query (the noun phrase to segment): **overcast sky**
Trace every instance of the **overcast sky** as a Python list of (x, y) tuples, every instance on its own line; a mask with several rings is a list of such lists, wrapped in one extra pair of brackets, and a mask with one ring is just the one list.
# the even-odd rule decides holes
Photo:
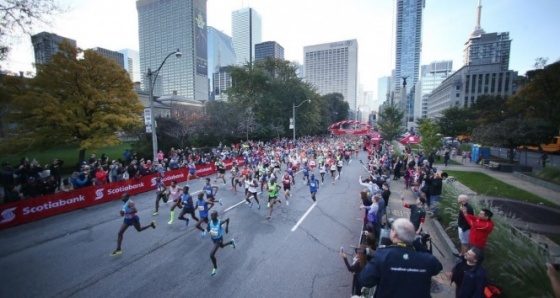
[[(394, 64), (394, 0), (207, 0), (207, 24), (231, 35), (231, 11), (250, 6), (262, 16), (263, 30), (263, 41), (276, 41), (285, 48), (285, 58), (303, 63), (303, 47), (311, 45), (357, 38), (359, 49), (359, 77), (365, 91), (376, 91), (377, 79), (390, 74)], [(560, 59), (560, 23), (558, 15), (560, 8), (560, 0), (482, 0), (482, 28), (487, 32), (509, 32), (512, 43), (510, 68), (522, 74), (532, 69), (536, 57), (549, 57), (549, 63)], [(79, 47), (86, 49), (98, 46), (113, 50), (127, 48), (138, 49), (138, 27), (136, 0), (58, 0), (69, 8), (67, 12), (54, 18), (51, 26), (36, 28), (34, 33), (46, 31), (76, 40)], [(461, 67), (464, 45), (475, 26), (477, 0), (426, 0), (423, 21), (423, 43), (421, 65), (440, 60), (453, 60), (454, 71)], [(14, 46), (10, 59), (1, 63), (2, 69), (17, 71), (33, 71), (34, 54), (29, 36), (10, 39)]]

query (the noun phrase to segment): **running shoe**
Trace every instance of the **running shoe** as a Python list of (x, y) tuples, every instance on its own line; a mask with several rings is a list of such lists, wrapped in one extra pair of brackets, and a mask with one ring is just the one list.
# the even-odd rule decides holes
[(111, 253), (110, 256), (116, 256), (122, 254), (122, 250), (121, 249), (117, 249)]
[(289, 202), (290, 201), (286, 200), (286, 205), (289, 206)]
[(222, 199), (218, 199), (220, 200), (218, 201), (221, 207), (223, 204)]
[(159, 211), (158, 213), (157, 211), (152, 214), (154, 216), (155, 216), (159, 215)]
[(150, 224), (153, 229), (155, 229), (157, 225), (158, 224), (154, 221), (152, 221), (151, 224)]
[(253, 203), (252, 201), (249, 205), (249, 208), (252, 208), (253, 207)]
[(277, 199), (278, 204), (282, 204), (282, 201), (278, 199), (278, 201)]
[(215, 268), (214, 267), (211, 273), (211, 276), (215, 276), (217, 273), (217, 269)]
[(264, 192), (262, 191), (261, 191), (257, 194), (260, 195)]
[(260, 211), (261, 207), (260, 202), (258, 205), (258, 208)]
[(189, 223), (189, 219), (186, 219), (185, 222), (185, 227), (188, 227)]
[(234, 249), (236, 248), (236, 246), (235, 241), (232, 237), (231, 242)]
[(171, 220), (169, 221), (168, 222), (169, 225), (173, 224), (173, 220)]
[(270, 208), (270, 203), (271, 202), (267, 203), (267, 208)]
[(208, 232), (204, 231), (202, 232), (201, 233), (201, 238), (205, 238), (207, 234), (207, 233)]

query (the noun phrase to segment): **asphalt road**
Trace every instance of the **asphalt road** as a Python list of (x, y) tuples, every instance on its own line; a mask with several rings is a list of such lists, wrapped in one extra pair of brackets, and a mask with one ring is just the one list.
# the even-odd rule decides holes
[[(133, 197), (139, 211), (140, 223), (147, 226), (154, 218), (158, 224), (157, 229), (148, 229), (138, 234), (132, 227), (126, 231), (122, 247), (123, 253), (115, 258), (108, 255), (115, 249), (117, 233), (122, 221), (118, 213), (123, 203), (117, 201), (79, 210), (6, 230), (0, 231), (0, 297), (229, 297), (350, 297), (352, 276), (346, 269), (338, 253), (342, 245), (349, 251), (351, 245), (357, 245), (360, 229), (359, 192), (362, 188), (356, 180), (366, 172), (355, 158), (349, 165), (344, 167), (340, 178), (333, 186), (329, 180), (319, 189), (317, 205), (310, 211), (312, 203), (308, 189), (302, 182), (302, 176), (298, 173), (290, 205), (274, 209), (273, 220), (267, 221), (268, 210), (264, 204), (260, 211), (255, 206), (251, 209), (242, 202), (243, 194), (234, 195), (228, 186), (218, 183), (220, 189), (217, 196), (225, 201), (223, 206), (216, 206), (221, 218), (230, 217), (230, 234), (224, 234), (224, 241), (235, 237), (237, 248), (227, 247), (217, 251), (218, 275), (210, 277), (212, 267), (209, 254), (213, 244), (209, 237), (202, 239), (192, 223), (186, 229), (182, 220), (168, 226), (169, 208), (162, 204), (159, 216), (153, 217), (155, 191)], [(192, 193), (202, 189), (203, 180), (197, 180), (190, 183)], [(307, 215), (296, 229), (296, 224), (309, 211)], [(266, 191), (260, 198), (265, 202)], [(367, 156), (362, 151), (361, 159)]]

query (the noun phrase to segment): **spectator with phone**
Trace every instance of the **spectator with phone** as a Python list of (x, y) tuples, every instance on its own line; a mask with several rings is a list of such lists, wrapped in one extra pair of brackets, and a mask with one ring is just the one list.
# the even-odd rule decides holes
[(353, 273), (352, 290), (352, 295), (360, 296), (361, 292), (362, 286), (359, 280), (360, 273), (365, 266), (367, 262), (366, 246), (361, 244), (360, 248), (356, 248), (355, 251), (356, 255), (354, 257), (352, 261), (352, 266), (349, 262), (347, 256), (344, 252), (342, 248), (341, 249), (340, 254), (349, 272)]

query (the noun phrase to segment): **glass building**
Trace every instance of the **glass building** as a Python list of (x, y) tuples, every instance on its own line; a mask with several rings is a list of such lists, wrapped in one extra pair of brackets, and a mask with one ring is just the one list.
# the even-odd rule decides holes
[(255, 45), (262, 42), (262, 20), (260, 15), (253, 8), (244, 8), (239, 10), (232, 12), (232, 35), (233, 43), (237, 59), (237, 64), (244, 64), (248, 62), (253, 63), (255, 56)]
[(433, 62), (428, 65), (421, 65), (421, 74), (416, 86), (414, 105), (412, 112), (414, 116), (413, 123), (417, 119), (427, 117), (428, 109), (428, 98), (431, 92), (443, 82), (448, 77), (452, 74), (452, 60), (447, 60), (443, 61), (439, 61)]
[(332, 93), (340, 93), (348, 103), (351, 112), (355, 113), (357, 109), (357, 83), (358, 73), (357, 69), (358, 53), (358, 44), (356, 39), (336, 42), (309, 46), (304, 47), (304, 80), (310, 83), (317, 88), (317, 92), (321, 95)]
[(51, 62), (51, 58), (54, 54), (58, 53), (58, 46), (61, 42), (65, 40), (69, 42), (72, 46), (76, 47), (76, 41), (72, 39), (66, 38), (53, 33), (43, 32), (31, 36), (31, 40), (34, 48), (35, 58), (36, 64), (43, 64)]
[[(235, 65), (237, 62), (232, 40), (232, 38), (226, 34), (208, 25), (208, 77), (212, 79), (211, 83), (210, 100), (216, 99), (219, 93), (221, 99), (225, 99), (223, 92), (227, 89), (226, 84), (221, 84), (219, 80), (223, 81), (223, 77), (230, 74), (221, 73), (220, 69), (226, 66)], [(228, 78), (231, 82), (231, 77)]]
[(259, 61), (265, 59), (266, 57), (270, 57), (284, 60), (284, 48), (280, 45), (274, 41), (270, 41), (261, 43), (255, 45), (255, 61)]
[(94, 47), (96, 48), (92, 48), (92, 50), (104, 56), (105, 57), (110, 59), (116, 63), (121, 67), (124, 68), (124, 56), (123, 54), (119, 52), (106, 49), (99, 47)]
[(140, 66), (144, 78), (144, 86), (148, 87), (146, 75), (148, 68), (155, 72), (168, 54), (180, 49), (183, 57), (177, 58), (173, 55), (167, 59), (156, 80), (162, 80), (162, 90), (153, 94), (157, 96), (173, 94), (176, 90), (178, 95), (197, 100), (208, 100), (209, 89), (208, 82), (207, 55), (206, 0), (138, 0), (136, 4), (138, 13), (139, 31)]
[(124, 67), (133, 82), (142, 82), (141, 75), (140, 65), (139, 52), (138, 51), (130, 49), (124, 49), (117, 51), (123, 54), (124, 60)]

